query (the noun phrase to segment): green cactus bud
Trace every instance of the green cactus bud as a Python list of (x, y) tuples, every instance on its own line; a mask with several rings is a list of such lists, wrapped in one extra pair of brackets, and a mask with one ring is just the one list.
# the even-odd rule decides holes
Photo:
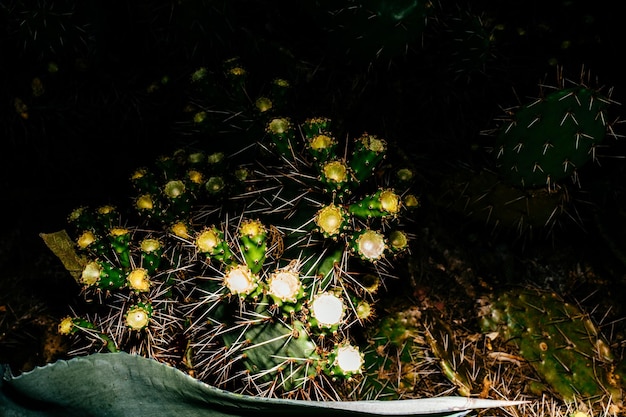
[(93, 286), (97, 285), (100, 280), (103, 273), (103, 269), (100, 264), (96, 261), (91, 261), (86, 264), (82, 272), (80, 277), (79, 282), (87, 286)]
[(379, 276), (371, 273), (367, 273), (359, 278), (358, 283), (359, 281), (359, 287), (363, 289), (368, 293), (375, 294), (379, 289), (381, 285), (381, 280)]
[(195, 244), (199, 252), (203, 253), (220, 262), (225, 264), (229, 264), (233, 257), (232, 253), (228, 244), (224, 239), (224, 233), (215, 227), (210, 227), (203, 230), (198, 234), (195, 240)]
[(315, 295), (309, 305), (309, 309), (311, 317), (309, 323), (314, 327), (325, 332), (333, 333), (337, 331), (340, 326), (344, 323), (346, 308), (344, 301), (332, 292), (326, 291)]
[(124, 287), (126, 283), (126, 276), (123, 270), (115, 267), (106, 262), (96, 261), (90, 261), (84, 266), (80, 277), (79, 282), (88, 287), (97, 287), (103, 289), (119, 289)]
[(178, 221), (170, 225), (169, 229), (170, 233), (179, 238), (188, 240), (192, 238), (192, 229), (186, 222), (182, 221)]
[(358, 202), (350, 205), (348, 210), (352, 214), (361, 219), (378, 218), (383, 218), (397, 215), (401, 208), (400, 196), (397, 195), (394, 190), (390, 189), (379, 190), (375, 193), (367, 196)]
[(64, 336), (76, 334), (80, 332), (89, 336), (90, 337), (95, 337), (97, 342), (103, 343), (108, 351), (113, 353), (119, 351), (114, 341), (107, 335), (97, 330), (95, 325), (89, 320), (79, 317), (65, 317), (58, 323), (58, 333)]
[(253, 273), (258, 273), (261, 269), (266, 258), (267, 246), (267, 230), (263, 224), (257, 220), (243, 220), (239, 229), (239, 240), (240, 238), (242, 252), (248, 266)]
[(220, 195), (224, 192), (226, 188), (226, 184), (222, 176), (212, 176), (206, 181), (205, 185), (205, 189), (209, 195), (216, 196)]
[(393, 230), (388, 233), (387, 239), (391, 250), (394, 254), (398, 254), (407, 251), (409, 247), (409, 240), (408, 236), (404, 231), (400, 230)]
[[(358, 300), (355, 305), (355, 312), (358, 319), (362, 321), (368, 321), (373, 319), (375, 314), (374, 312), (374, 308), (371, 303), (365, 300)], [(370, 292), (372, 291), (367, 291)]]
[(323, 117), (314, 117), (306, 119), (302, 124), (301, 128), (305, 138), (309, 141), (313, 140), (316, 136), (328, 134), (331, 130), (331, 119)]
[(132, 185), (139, 193), (152, 194), (156, 194), (159, 190), (156, 179), (154, 174), (144, 167), (135, 170), (131, 176), (130, 180)]
[(397, 181), (401, 183), (410, 183), (414, 178), (415, 174), (413, 170), (409, 168), (404, 167), (397, 170), (395, 174), (396, 176)]
[(160, 210), (159, 204), (153, 195), (149, 194), (143, 194), (138, 196), (135, 200), (135, 207), (138, 212), (149, 217), (154, 216), (159, 214)]
[(197, 69), (191, 74), (191, 82), (193, 83), (197, 83), (202, 81), (208, 78), (209, 73), (208, 69), (204, 67), (201, 67)]
[(145, 293), (149, 291), (151, 284), (147, 269), (143, 268), (135, 268), (129, 272), (126, 278), (128, 288), (137, 293)]
[(218, 230), (214, 227), (203, 230), (199, 233), (196, 239), (196, 245), (199, 251), (208, 254), (213, 254), (219, 247), (223, 240), (223, 234)]
[(420, 206), (420, 202), (418, 197), (413, 194), (407, 194), (403, 196), (403, 206), (410, 210), (414, 210)]
[(86, 207), (82, 206), (71, 211), (67, 218), (68, 222), (72, 225), (78, 230), (82, 231), (85, 230), (93, 230), (97, 223), (93, 212)]
[(285, 157), (291, 157), (296, 143), (296, 131), (293, 124), (289, 118), (274, 118), (267, 123), (266, 131), (279, 154)]
[(352, 155), (350, 159), (350, 166), (354, 176), (358, 182), (361, 182), (370, 176), (376, 167), (385, 157), (387, 149), (387, 144), (385, 140), (366, 133), (355, 140), (355, 147)]
[(256, 109), (261, 113), (265, 113), (269, 112), (272, 108), (273, 104), (270, 98), (266, 97), (260, 97), (256, 99), (255, 104)]
[(289, 81), (283, 78), (275, 78), (271, 84), (271, 96), (273, 100), (274, 107), (276, 107), (280, 109), (284, 109), (289, 94), (291, 90), (291, 85)]
[(207, 162), (212, 172), (218, 172), (224, 169), (224, 167), (226, 160), (226, 155), (222, 152), (213, 152), (207, 156)]
[(169, 180), (163, 188), (163, 194), (167, 199), (170, 205), (170, 212), (174, 212), (174, 216), (182, 216), (187, 214), (191, 208), (192, 204), (192, 198), (186, 187), (184, 182), (180, 180)]
[(146, 269), (151, 274), (158, 270), (161, 263), (164, 248), (160, 240), (152, 238), (145, 238), (140, 242), (141, 260), (141, 266)]
[(275, 302), (280, 304), (287, 303), (294, 304), (305, 295), (304, 289), (297, 271), (293, 271), (288, 269), (278, 270), (271, 274), (267, 280), (267, 293), (273, 298)]
[(328, 192), (335, 193), (339, 193), (340, 196), (349, 189), (351, 178), (351, 173), (349, 168), (343, 160), (331, 160), (321, 164), (320, 169), (320, 180), (325, 186)]
[(85, 329), (94, 329), (95, 325), (87, 320), (80, 318), (64, 317), (66, 318), (62, 319), (58, 326), (58, 332), (63, 335), (67, 335), (72, 334), (78, 331), (82, 328)]
[(116, 207), (112, 205), (105, 205), (97, 208), (95, 214), (95, 221), (100, 225), (105, 228), (111, 228), (116, 227), (119, 222), (120, 215)]
[(88, 251), (95, 254), (100, 257), (109, 255), (110, 246), (108, 243), (104, 243), (101, 238), (96, 235), (92, 230), (84, 230), (80, 235), (76, 241), (78, 247), (80, 251)]
[(356, 375), (360, 375), (363, 370), (364, 360), (363, 355), (357, 346), (354, 346), (348, 343), (342, 343), (335, 346), (328, 356), (328, 364), (325, 370), (330, 376), (335, 377), (351, 378)]
[(204, 175), (201, 171), (194, 169), (189, 169), (185, 175), (185, 184), (190, 188), (192, 192), (197, 193), (201, 186), (205, 183), (205, 179)]
[(179, 169), (179, 163), (178, 159), (174, 156), (161, 156), (156, 159), (155, 164), (160, 174), (160, 177), (168, 181), (175, 180), (178, 175)]
[(187, 162), (190, 166), (195, 167), (202, 167), (207, 159), (205, 152), (199, 151), (187, 154)]
[(238, 295), (242, 298), (249, 296), (253, 297), (253, 296), (258, 294), (259, 284), (259, 277), (253, 273), (247, 265), (231, 265), (226, 271), (223, 278), (223, 284), (228, 289), (231, 294)]
[(325, 161), (336, 157), (336, 147), (337, 141), (333, 137), (328, 134), (322, 133), (313, 136), (306, 141), (306, 145), (307, 149), (313, 158), (318, 161)]
[(131, 265), (130, 260), (130, 247), (131, 233), (130, 229), (117, 227), (109, 230), (109, 239), (112, 247), (117, 255), (119, 261), (123, 268), (130, 268)]
[(238, 58), (232, 58), (224, 62), (224, 71), (227, 81), (229, 82), (231, 94), (237, 99), (243, 99), (246, 95), (245, 87), (248, 74)]

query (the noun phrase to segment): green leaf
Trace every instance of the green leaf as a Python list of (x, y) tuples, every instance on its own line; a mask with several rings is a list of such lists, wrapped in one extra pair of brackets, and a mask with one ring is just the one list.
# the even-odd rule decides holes
[(67, 416), (96, 417), (113, 416), (118, 417), (167, 416), (188, 417), (263, 416), (297, 415), (303, 417), (325, 415), (336, 417), (361, 415), (366, 416), (392, 415), (397, 416), (464, 416), (472, 409), (518, 405), (524, 402), (473, 399), (462, 397), (443, 397), (409, 400), (385, 401), (320, 402), (252, 397), (232, 393), (209, 386), (172, 367), (140, 356), (123, 353), (102, 353), (57, 362), (14, 377), (5, 366), (0, 366), (0, 371), (4, 370), (4, 377), (0, 382), (0, 409), (4, 417), (38, 417)]

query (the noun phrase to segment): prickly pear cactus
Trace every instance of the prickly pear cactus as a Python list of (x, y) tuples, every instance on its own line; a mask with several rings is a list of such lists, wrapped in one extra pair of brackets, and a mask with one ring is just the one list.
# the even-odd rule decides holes
[(535, 368), (541, 380), (529, 383), (530, 389), (537, 392), (550, 391), (568, 403), (593, 403), (599, 405), (599, 410), (608, 407), (621, 409), (623, 397), (622, 376), (616, 372), (616, 362), (610, 347), (590, 317), (574, 304), (568, 303), (555, 293), (531, 288), (518, 288), (501, 292), (482, 302), (479, 313), (481, 326), (484, 332), (495, 332), (504, 340), (515, 347), (519, 354)]
[(441, 202), (456, 211), (487, 224), (493, 230), (505, 230), (512, 231), (525, 242), (532, 238), (548, 236), (559, 227), (582, 222), (579, 207), (575, 205), (577, 192), (584, 189), (584, 184), (579, 181), (579, 174), (586, 165), (597, 160), (596, 150), (599, 145), (606, 145), (609, 137), (618, 137), (614, 130), (618, 120), (610, 120), (611, 106), (618, 105), (611, 98), (611, 90), (603, 92), (601, 88), (593, 88), (583, 81), (577, 84), (567, 81), (559, 74), (557, 86), (550, 88), (543, 86), (541, 96), (530, 103), (509, 110), (503, 118), (497, 121), (497, 128), (487, 133), (494, 142), (489, 148), (493, 155), (494, 169), (482, 167), (477, 169), (463, 166), (445, 180)]
[(603, 142), (610, 127), (608, 108), (611, 103), (610, 95), (581, 84), (567, 87), (562, 82), (559, 88), (548, 92), (541, 97), (512, 111), (509, 118), (502, 124), (497, 134), (496, 156), (501, 175), (513, 185), (524, 188), (552, 187), (560, 181), (572, 176), (576, 183), (578, 170), (588, 162), (594, 160), (596, 147)]
[[(378, 297), (394, 276), (394, 263), (411, 248), (407, 214), (420, 204), (404, 174), (399, 176), (392, 165), (382, 165), (389, 151), (387, 140), (366, 132), (345, 144), (337, 140), (330, 118), (312, 117), (300, 122), (258, 107), (248, 107), (248, 115), (255, 115), (254, 123), (245, 125), (254, 138), (258, 130), (253, 127), (263, 122), (262, 138), (234, 155), (189, 147), (157, 159), (153, 166), (140, 167), (129, 176), (135, 194), (129, 211), (110, 205), (77, 208), (69, 215), (71, 266), (88, 304), (83, 313), (61, 321), (59, 331), (74, 340), (73, 355), (104, 351), (125, 351), (169, 363), (215, 386), (257, 396), (323, 399), (355, 398), (354, 389), (367, 369), (361, 339)], [(231, 75), (233, 98), (241, 88), (243, 69), (231, 62), (226, 71)], [(204, 130), (212, 126), (196, 114), (194, 122)], [(191, 83), (204, 79), (197, 75)]]

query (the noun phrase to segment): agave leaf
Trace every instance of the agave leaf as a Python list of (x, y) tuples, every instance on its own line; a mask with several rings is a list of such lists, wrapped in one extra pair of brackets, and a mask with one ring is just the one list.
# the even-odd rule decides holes
[(297, 415), (302, 416), (379, 416), (383, 415), (404, 416), (465, 416), (471, 409), (510, 406), (523, 403), (519, 401), (479, 400), (462, 397), (445, 397), (409, 400), (384, 401), (321, 402), (251, 397), (232, 393), (209, 386), (169, 366), (140, 356), (123, 353), (101, 353), (54, 363), (17, 376), (12, 376), (8, 368), (4, 365), (4, 378), (0, 380), (0, 414), (6, 417), (18, 417), (87, 416), (96, 417), (113, 416), (117, 417), (166, 416), (212, 417)]

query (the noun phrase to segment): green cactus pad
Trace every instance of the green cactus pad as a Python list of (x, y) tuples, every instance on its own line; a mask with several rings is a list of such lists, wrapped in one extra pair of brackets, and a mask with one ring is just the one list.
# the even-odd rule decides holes
[(297, 389), (305, 389), (310, 380), (316, 376), (319, 357), (316, 344), (309, 338), (303, 324), (297, 321), (290, 327), (280, 322), (267, 321), (261, 324), (251, 326), (243, 333), (243, 337), (238, 333), (227, 333), (224, 337), (226, 346), (233, 346), (241, 351), (243, 364), (250, 374), (249, 378), (253, 383), (261, 385), (270, 381), (274, 381), (275, 385), (272, 389), (280, 389), (288, 392)]
[(241, 246), (241, 250), (248, 266), (251, 269), (252, 273), (257, 273), (263, 268), (263, 263), (266, 257), (267, 247), (267, 231), (264, 225), (259, 220), (245, 220), (239, 229)]
[(622, 398), (622, 390), (619, 382), (620, 378), (614, 373), (615, 362), (609, 346), (589, 316), (575, 305), (567, 302), (552, 292), (535, 289), (525, 289), (519, 288), (501, 292), (481, 307), (480, 324), (484, 332), (498, 332), (503, 339), (509, 341), (534, 368), (549, 388), (566, 401), (603, 401), (610, 395), (612, 403), (620, 403)]
[(558, 90), (516, 110), (512, 115), (512, 119), (501, 127), (498, 134), (497, 159), (501, 174), (513, 185), (529, 188), (550, 186), (573, 175), (584, 165), (595, 157), (594, 148), (605, 139), (607, 128), (607, 116), (606, 111), (610, 101), (597, 91), (581, 86), (577, 86)]
[(368, 178), (376, 167), (385, 157), (387, 150), (387, 141), (376, 136), (365, 133), (355, 140), (355, 147), (349, 163), (356, 181), (360, 182)]
[(350, 213), (362, 219), (376, 218), (383, 217), (388, 217), (397, 215), (401, 208), (400, 197), (391, 189), (384, 190), (378, 190), (377, 192), (367, 196), (358, 202), (350, 205), (349, 209)]
[(285, 157), (291, 157), (296, 144), (296, 129), (295, 127), (289, 118), (282, 118), (278, 117), (273, 119), (268, 122), (266, 129), (267, 134), (269, 135), (278, 153)]

